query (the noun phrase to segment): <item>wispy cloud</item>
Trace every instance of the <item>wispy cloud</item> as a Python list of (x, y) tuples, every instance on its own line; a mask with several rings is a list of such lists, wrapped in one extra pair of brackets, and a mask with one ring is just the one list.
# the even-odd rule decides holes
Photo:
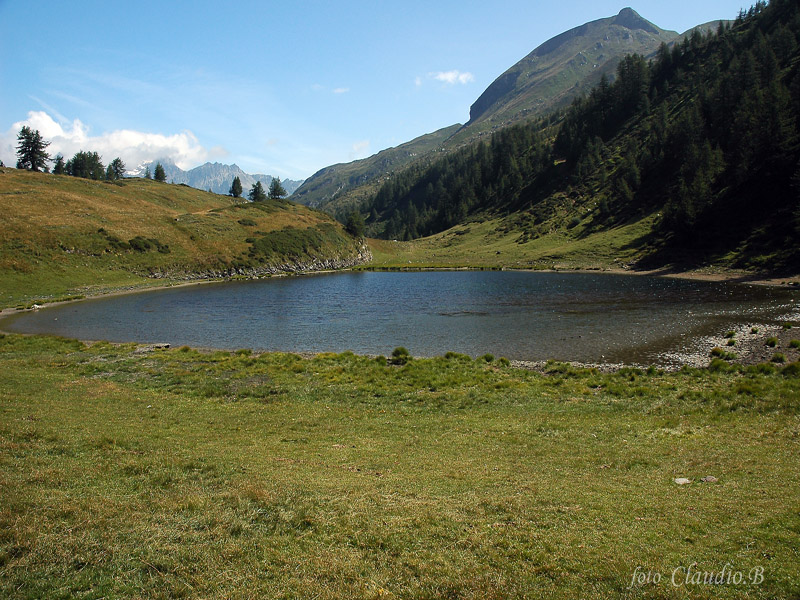
[(448, 71), (442, 71), (429, 73), (428, 76), (433, 79), (449, 85), (462, 84), (470, 83), (474, 81), (474, 77), (472, 73), (468, 72), (462, 72), (458, 70), (452, 70)]
[(344, 94), (350, 92), (350, 87), (337, 87), (332, 89), (320, 84), (316, 83), (311, 86), (312, 91), (317, 92), (329, 92), (337, 95)]
[(102, 156), (105, 163), (119, 156), (129, 168), (133, 168), (145, 161), (160, 158), (170, 158), (181, 168), (191, 168), (214, 157), (224, 156), (227, 152), (222, 148), (214, 148), (210, 150), (202, 146), (194, 135), (189, 131), (168, 135), (130, 130), (118, 130), (93, 136), (88, 126), (76, 119), (69, 124), (62, 125), (44, 111), (29, 111), (27, 119), (13, 124), (11, 129), (4, 134), (0, 134), (0, 146), (4, 159), (14, 155), (17, 135), (23, 124), (40, 131), (45, 140), (50, 141), (48, 152), (53, 156), (60, 153), (68, 159), (80, 150), (95, 151)]

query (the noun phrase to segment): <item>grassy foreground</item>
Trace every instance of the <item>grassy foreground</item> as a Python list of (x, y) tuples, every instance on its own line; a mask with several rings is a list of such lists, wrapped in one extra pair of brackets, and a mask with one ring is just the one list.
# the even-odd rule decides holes
[[(513, 369), (502, 362), (454, 355), (396, 365), (347, 353), (304, 358), (295, 355), (156, 350), (147, 347), (9, 335), (0, 338), (0, 596), (7, 598), (140, 597), (267, 598), (521, 598), (525, 597), (796, 598), (800, 593), (800, 371), (797, 362), (784, 367), (727, 367), (667, 374), (626, 369), (608, 375), (552, 363), (545, 374)], [(743, 573), (743, 582), (714, 586), (685, 581), (686, 570)], [(631, 584), (636, 572), (661, 575), (661, 582)], [(761, 572), (764, 581), (750, 586), (749, 576)], [(699, 481), (707, 474), (719, 478), (712, 484)], [(669, 579), (679, 569), (676, 588)]]

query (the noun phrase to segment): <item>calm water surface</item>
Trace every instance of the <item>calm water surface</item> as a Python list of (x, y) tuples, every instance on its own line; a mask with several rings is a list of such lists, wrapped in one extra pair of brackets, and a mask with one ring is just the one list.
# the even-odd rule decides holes
[(311, 352), (351, 350), (360, 354), (389, 354), (397, 346), (405, 346), (415, 356), (440, 355), (451, 350), (477, 356), (485, 353), (525, 360), (557, 359), (590, 362), (666, 363), (668, 353), (685, 349), (698, 336), (719, 333), (739, 323), (778, 322), (797, 309), (800, 295), (792, 290), (734, 284), (622, 275), (460, 271), (405, 273), (364, 272), (280, 278), (179, 288), (86, 301), (15, 316), (3, 323), (4, 330), (116, 341), (158, 342), (214, 348)]

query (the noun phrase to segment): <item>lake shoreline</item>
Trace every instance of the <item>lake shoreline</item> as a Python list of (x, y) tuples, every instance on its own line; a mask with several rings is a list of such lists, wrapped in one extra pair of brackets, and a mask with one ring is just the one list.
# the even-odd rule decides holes
[[(684, 366), (704, 368), (712, 361), (711, 349), (720, 348), (736, 354), (732, 362), (747, 365), (769, 362), (780, 349), (788, 363), (800, 359), (800, 352), (793, 348), (789, 349), (790, 341), (800, 336), (796, 328), (793, 337), (791, 329), (786, 330), (772, 323), (755, 322), (742, 327), (736, 332), (735, 347), (728, 347), (728, 339), (718, 336), (695, 336), (692, 340), (692, 349), (675, 354), (669, 365), (661, 364), (657, 368), (669, 371), (677, 370)], [(43, 303), (24, 309), (7, 308), (0, 311), (0, 333), (17, 333), (4, 330), (3, 324), (9, 317), (44, 308), (54, 307), (82, 300), (106, 298), (206, 284), (255, 281), (279, 277), (322, 275), (339, 273), (371, 271), (375, 272), (398, 271), (409, 272), (432, 271), (476, 271), (488, 269), (404, 267), (395, 269), (363, 267), (300, 273), (290, 273), (251, 278), (207, 278), (191, 281), (176, 281), (153, 286), (137, 285), (113, 290), (90, 293), (83, 297)], [(780, 278), (729, 272), (713, 272), (639, 271), (628, 269), (505, 269), (511, 271), (538, 273), (632, 275), (718, 282), (729, 282), (776, 287), (795, 287), (797, 278)], [(603, 372), (613, 372), (625, 367), (646, 368), (650, 365), (632, 362), (612, 362), (604, 363), (558, 360), (578, 368), (596, 369)], [(548, 361), (538, 360), (512, 359), (511, 364), (518, 368), (543, 372), (548, 368)], [(771, 336), (779, 339), (777, 348), (768, 346), (766, 342)], [(795, 312), (789, 320), (797, 327), (800, 316)], [(197, 349), (212, 351), (220, 349), (209, 347), (197, 347)], [(317, 354), (298, 352), (302, 356), (314, 356)], [(149, 346), (144, 342), (133, 342), (142, 347)], [(85, 343), (93, 343), (98, 340), (82, 339)], [(418, 358), (432, 358), (421, 354)]]
[(438, 266), (434, 267), (407, 265), (384, 266), (361, 265), (363, 266), (331, 270), (280, 273), (255, 277), (234, 277), (200, 278), (192, 280), (178, 279), (155, 285), (141, 284), (96, 291), (83, 290), (82, 297), (49, 301), (43, 299), (30, 308), (7, 307), (0, 309), (0, 320), (9, 315), (31, 310), (85, 300), (118, 296), (192, 286), (239, 281), (256, 281), (277, 277), (298, 277), (362, 271), (381, 272), (468, 271), (498, 270), (539, 273), (560, 273), (625, 275), (659, 277), (701, 281), (726, 282), (775, 287), (800, 287), (800, 274), (785, 276), (763, 273), (757, 274), (735, 271), (726, 271), (676, 270), (668, 268), (645, 270), (618, 268), (533, 269), (528, 268), (463, 266), (459, 267)]

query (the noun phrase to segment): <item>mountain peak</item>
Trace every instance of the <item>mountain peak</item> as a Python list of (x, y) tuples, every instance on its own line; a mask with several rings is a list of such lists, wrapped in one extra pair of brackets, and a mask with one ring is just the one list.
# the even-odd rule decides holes
[(632, 30), (640, 29), (650, 33), (656, 34), (660, 31), (654, 25), (642, 17), (630, 7), (627, 7), (622, 9), (614, 19), (613, 24), (622, 26)]
[(495, 118), (495, 122), (506, 122), (510, 119), (526, 118), (566, 104), (576, 95), (591, 88), (605, 74), (613, 78), (616, 66), (623, 55), (636, 53), (647, 56), (655, 52), (662, 42), (668, 43), (679, 36), (676, 32), (664, 31), (642, 17), (630, 7), (625, 7), (615, 16), (599, 19), (571, 29), (546, 41), (496, 79), (471, 106), (468, 127), (480, 120)]

